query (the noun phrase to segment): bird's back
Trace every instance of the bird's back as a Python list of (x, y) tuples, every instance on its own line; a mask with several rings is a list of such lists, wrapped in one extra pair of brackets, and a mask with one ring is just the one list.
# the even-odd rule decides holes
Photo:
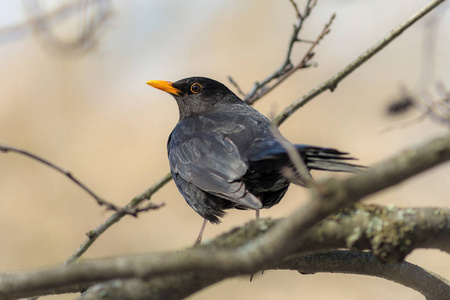
[[(206, 113), (181, 120), (176, 126), (173, 131), (169, 142), (172, 146), (181, 143), (194, 136), (198, 137), (211, 138), (217, 136), (224, 136), (231, 140), (237, 147), (242, 157), (246, 157), (254, 145), (264, 139), (271, 138), (270, 127), (270, 122), (267, 118), (251, 107), (243, 103), (229, 103), (215, 106)], [(175, 142), (173, 136), (177, 137)]]

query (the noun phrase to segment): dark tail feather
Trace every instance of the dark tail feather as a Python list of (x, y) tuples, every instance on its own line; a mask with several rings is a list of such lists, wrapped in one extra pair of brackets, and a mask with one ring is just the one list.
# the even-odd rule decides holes
[[(304, 162), (309, 169), (330, 171), (337, 172), (344, 172), (359, 173), (363, 172), (366, 167), (348, 162), (357, 159), (350, 157), (348, 153), (339, 151), (331, 148), (323, 148), (314, 146), (299, 144), (294, 145), (301, 156)], [(256, 147), (252, 153), (248, 157), (251, 168), (257, 171), (263, 171), (281, 169), (289, 164), (289, 158), (284, 147), (280, 144), (275, 142), (271, 144), (261, 144), (261, 147)]]
[(349, 163), (348, 161), (354, 160), (356, 159), (349, 156), (348, 157), (348, 153), (338, 151), (338, 150), (330, 148), (324, 148), (305, 145), (295, 145), (297, 149), (302, 157), (307, 167), (311, 169), (317, 170), (321, 170), (337, 172), (344, 172), (359, 173), (363, 172), (366, 167), (359, 165)]

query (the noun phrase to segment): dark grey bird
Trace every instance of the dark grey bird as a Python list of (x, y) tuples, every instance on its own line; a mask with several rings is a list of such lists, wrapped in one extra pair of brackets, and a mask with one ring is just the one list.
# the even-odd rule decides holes
[(269, 208), (280, 202), (291, 182), (303, 186), (311, 179), (309, 169), (344, 172), (356, 172), (361, 167), (347, 162), (353, 159), (343, 152), (333, 149), (299, 144), (293, 145), (307, 167), (306, 178), (298, 173), (293, 166), (286, 149), (280, 141), (283, 137), (265, 116), (244, 102), (224, 85), (212, 79), (201, 77), (191, 77), (174, 82), (162, 81), (147, 81), (149, 85), (169, 93), (175, 98), (179, 109), (179, 121), (170, 135), (167, 146), (171, 172), (176, 185), (187, 202), (205, 220), (196, 243), (200, 242), (206, 222), (220, 223), (220, 217), (224, 217), (224, 210), (232, 208), (257, 210), (257, 217), (261, 208)]

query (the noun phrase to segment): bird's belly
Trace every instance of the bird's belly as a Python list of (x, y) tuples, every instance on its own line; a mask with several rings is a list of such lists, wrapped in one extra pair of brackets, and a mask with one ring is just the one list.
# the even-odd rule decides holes
[(289, 186), (289, 182), (278, 172), (261, 173), (250, 169), (245, 175), (243, 179), (249, 192), (261, 199), (264, 208), (268, 208), (271, 207), (279, 202), (286, 192)]

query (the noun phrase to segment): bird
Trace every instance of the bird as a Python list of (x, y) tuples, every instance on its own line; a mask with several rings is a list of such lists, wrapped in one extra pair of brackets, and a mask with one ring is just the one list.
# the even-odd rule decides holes
[[(343, 172), (357, 172), (363, 167), (348, 162), (353, 159), (346, 153), (334, 149), (301, 144), (290, 144), (272, 124), (270, 120), (254, 108), (246, 103), (222, 83), (206, 77), (189, 77), (175, 82), (156, 80), (147, 81), (148, 85), (171, 94), (175, 98), (179, 111), (179, 120), (169, 137), (167, 147), (170, 168), (173, 179), (179, 191), (191, 208), (204, 219), (195, 245), (200, 244), (205, 227), (208, 222), (218, 224), (227, 209), (255, 210), (257, 219), (261, 208), (269, 208), (279, 203), (287, 191), (290, 183), (305, 187), (312, 181), (310, 170), (319, 170)], [(295, 169), (284, 142), (288, 142), (301, 158), (307, 171), (301, 172)]]

